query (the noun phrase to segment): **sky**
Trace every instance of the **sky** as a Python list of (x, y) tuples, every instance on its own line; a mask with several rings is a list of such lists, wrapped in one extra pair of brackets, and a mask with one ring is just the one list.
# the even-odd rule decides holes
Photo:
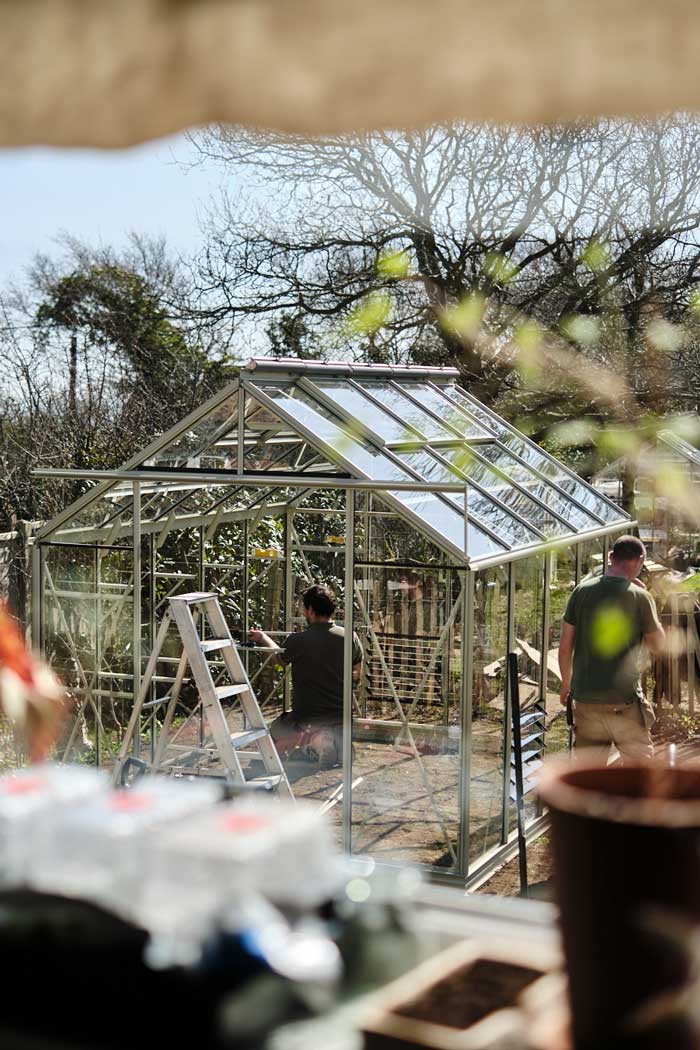
[(63, 230), (95, 246), (102, 245), (120, 246), (131, 231), (153, 235), (165, 235), (171, 248), (188, 255), (202, 243), (197, 217), (220, 182), (220, 173), (212, 167), (191, 166), (198, 153), (183, 134), (126, 150), (110, 151), (40, 148), (0, 150), (0, 289), (11, 280), (19, 279), (37, 251), (50, 255), (56, 249), (55, 239)]

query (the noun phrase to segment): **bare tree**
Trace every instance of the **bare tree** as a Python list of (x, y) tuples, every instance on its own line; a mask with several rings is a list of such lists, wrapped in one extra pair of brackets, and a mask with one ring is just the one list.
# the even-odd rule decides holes
[[(200, 304), (217, 320), (304, 319), (328, 350), (379, 360), (456, 363), (476, 393), (490, 400), (524, 386), (511, 356), (496, 351), (529, 318), (558, 333), (575, 352), (630, 375), (630, 413), (657, 402), (659, 388), (682, 364), (687, 342), (655, 364), (649, 360), (647, 330), (661, 319), (675, 323), (687, 309), (700, 261), (695, 233), (700, 219), (700, 121), (678, 115), (654, 122), (613, 121), (532, 130), (463, 126), (312, 140), (229, 128), (214, 128), (196, 139), (203, 157), (219, 162), (233, 185), (245, 180), (246, 191), (224, 190), (210, 211), (200, 273)], [(570, 414), (575, 407), (559, 381), (550, 391), (538, 388), (536, 402), (553, 419)], [(476, 334), (486, 325), (494, 352), (486, 355)], [(574, 402), (581, 393), (569, 382)]]

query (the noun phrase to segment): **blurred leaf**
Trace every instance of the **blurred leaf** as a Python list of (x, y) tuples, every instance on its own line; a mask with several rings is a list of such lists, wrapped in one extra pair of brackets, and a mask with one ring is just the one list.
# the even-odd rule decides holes
[(533, 385), (541, 378), (543, 366), (543, 357), (542, 353), (544, 332), (541, 327), (536, 321), (528, 320), (520, 325), (515, 332), (514, 341), (518, 349), (516, 367), (521, 377), (526, 384)]
[(358, 307), (349, 314), (345, 326), (349, 335), (363, 335), (374, 334), (387, 323), (391, 315), (392, 303), (391, 297), (387, 292), (376, 291), (367, 296)]
[(466, 296), (456, 305), (445, 309), (441, 315), (442, 327), (465, 340), (472, 341), (477, 337), (482, 324), (486, 306), (486, 299), (481, 293), (475, 292)]
[(494, 283), (506, 285), (512, 281), (519, 271), (519, 266), (500, 253), (496, 252), (491, 252), (486, 255), (484, 262), (484, 272)]
[(600, 335), (600, 321), (598, 317), (587, 315), (570, 315), (562, 320), (560, 327), (561, 332), (566, 338), (583, 346), (591, 346), (598, 342)]
[(550, 427), (548, 434), (550, 439), (563, 446), (579, 446), (595, 443), (598, 432), (598, 426), (594, 421), (584, 418), (566, 421)]
[(642, 440), (638, 432), (625, 427), (610, 426), (599, 431), (596, 443), (599, 450), (604, 453), (613, 456), (620, 456), (624, 455), (637, 456), (642, 446)]
[(684, 439), (692, 444), (700, 439), (700, 418), (689, 413), (685, 413), (681, 415), (672, 416), (664, 420), (662, 429), (668, 430), (678, 437)]
[(580, 262), (591, 271), (595, 273), (599, 273), (605, 270), (610, 263), (611, 257), (609, 247), (603, 242), (594, 237), (585, 249), (580, 258)]
[(648, 341), (654, 348), (669, 353), (679, 350), (688, 337), (682, 326), (673, 324), (666, 320), (658, 318), (650, 322), (646, 329), (645, 334)]
[(604, 659), (610, 659), (620, 654), (628, 647), (634, 636), (634, 629), (631, 617), (616, 605), (602, 605), (596, 612), (593, 618), (591, 629), (591, 644), (593, 652)]
[(396, 252), (384, 253), (379, 256), (376, 268), (379, 275), (389, 279), (402, 279), (408, 276), (410, 264), (410, 254), (405, 250), (401, 250)]

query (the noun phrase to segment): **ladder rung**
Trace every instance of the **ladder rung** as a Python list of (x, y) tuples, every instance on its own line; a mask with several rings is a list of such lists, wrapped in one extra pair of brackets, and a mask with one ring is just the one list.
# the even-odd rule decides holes
[(240, 749), (245, 747), (249, 744), (268, 735), (267, 728), (259, 728), (235, 732), (231, 734), (231, 741), (235, 749)]
[(228, 647), (232, 647), (232, 641), (228, 638), (222, 638), (220, 639), (214, 639), (203, 641), (201, 643), (202, 652), (206, 653), (219, 650)]
[(232, 685), (215, 687), (215, 694), (220, 701), (240, 694), (249, 690), (248, 684), (236, 684)]
[(268, 774), (261, 776), (252, 778), (245, 783), (251, 787), (257, 787), (261, 790), (274, 790), (282, 781), (282, 774)]
[(167, 599), (171, 602), (183, 602), (187, 604), (193, 604), (208, 601), (217, 601), (217, 595), (211, 592), (191, 592), (179, 595), (171, 596)]

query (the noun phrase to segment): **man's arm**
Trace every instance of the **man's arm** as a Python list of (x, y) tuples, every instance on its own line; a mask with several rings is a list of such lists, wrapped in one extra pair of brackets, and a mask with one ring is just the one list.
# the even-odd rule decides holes
[(364, 652), (361, 644), (356, 634), (353, 634), (353, 665), (352, 676), (355, 681), (359, 681), (361, 676)]
[(657, 629), (644, 635), (644, 643), (653, 655), (662, 655), (666, 650), (666, 633), (662, 626)]
[(560, 696), (560, 703), (565, 707), (571, 686), (572, 669), (576, 630), (574, 626), (563, 619), (558, 655), (558, 659), (562, 682)]
[(647, 592), (644, 596), (642, 615), (642, 621), (643, 641), (653, 655), (662, 655), (666, 649), (666, 635), (658, 615), (655, 601), (652, 595)]
[(251, 629), (249, 632), (249, 639), (256, 644), (266, 648), (277, 649), (278, 645), (264, 632), (258, 629)]

